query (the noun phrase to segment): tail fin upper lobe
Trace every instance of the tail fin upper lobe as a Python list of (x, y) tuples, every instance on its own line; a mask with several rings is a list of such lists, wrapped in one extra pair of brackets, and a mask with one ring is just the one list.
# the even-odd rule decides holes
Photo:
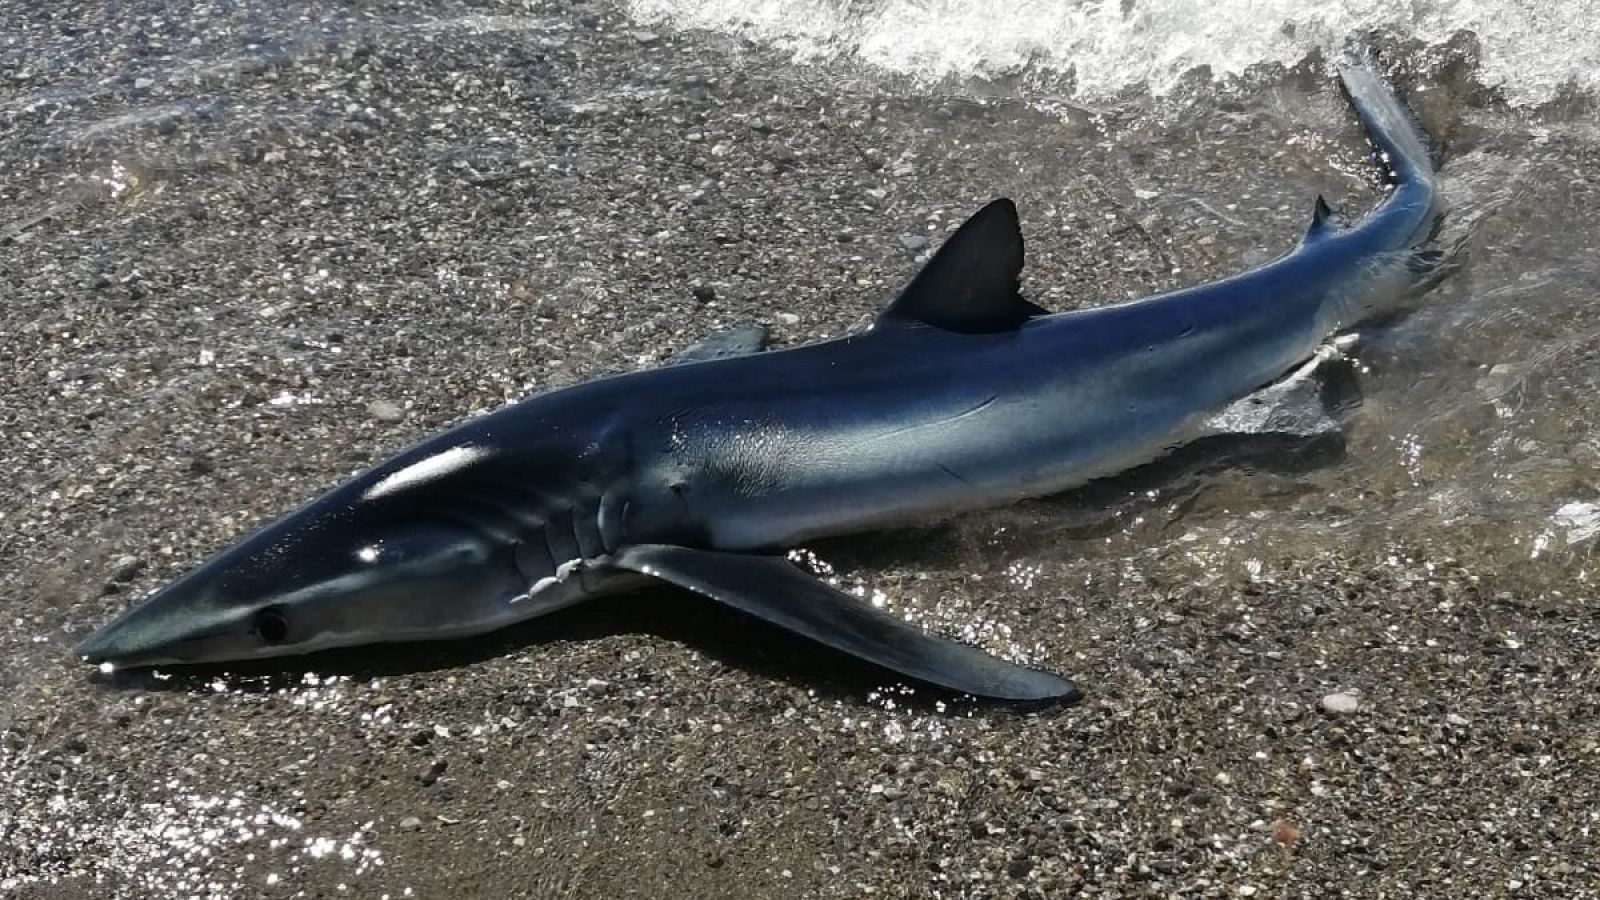
[(1375, 225), (1389, 233), (1395, 248), (1413, 247), (1426, 242), (1432, 237), (1445, 211), (1444, 203), (1437, 188), (1435, 171), (1424, 134), (1411, 113), (1398, 98), (1386, 80), (1362, 57), (1349, 57), (1340, 64), (1339, 71), (1345, 91), (1371, 141), (1383, 154), (1395, 191), (1373, 215)]

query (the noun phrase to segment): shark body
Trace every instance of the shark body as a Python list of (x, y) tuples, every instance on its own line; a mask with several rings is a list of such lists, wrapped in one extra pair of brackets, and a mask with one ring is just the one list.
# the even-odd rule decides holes
[(1017, 292), (1024, 248), (1012, 202), (997, 199), (962, 225), (866, 333), (787, 350), (762, 352), (751, 331), (715, 338), (684, 364), (604, 378), (545, 393), (456, 426), (370, 469), (222, 552), (90, 636), (79, 649), (88, 660), (124, 666), (227, 661), (378, 642), (445, 638), (485, 632), (595, 596), (663, 580), (922, 682), (983, 697), (1022, 701), (1072, 699), (1078, 690), (1063, 676), (1006, 662), (967, 645), (929, 635), (808, 575), (782, 553), (810, 539), (878, 528), (1054, 492), (1152, 460), (1195, 435), (1206, 418), (1309, 360), (1325, 340), (1407, 295), (1438, 261), (1428, 246), (1443, 210), (1422, 136), (1386, 83), (1364, 64), (1340, 70), (1347, 94), (1386, 162), (1393, 188), (1375, 210), (1351, 227), (1338, 226), (1320, 198), (1306, 239), (1278, 260), (1228, 279), (1114, 306), (1049, 315)]

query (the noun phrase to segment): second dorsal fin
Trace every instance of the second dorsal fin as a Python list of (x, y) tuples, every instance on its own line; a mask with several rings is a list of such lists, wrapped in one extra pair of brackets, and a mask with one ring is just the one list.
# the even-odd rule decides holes
[(1340, 231), (1341, 226), (1336, 215), (1323, 196), (1319, 194), (1315, 203), (1312, 221), (1309, 227), (1305, 239), (1307, 243)]
[(1021, 297), (1018, 287), (1024, 252), (1016, 208), (1012, 201), (1003, 197), (988, 204), (958, 228), (878, 319), (879, 325), (918, 323), (958, 333), (989, 333), (1011, 330), (1044, 311)]

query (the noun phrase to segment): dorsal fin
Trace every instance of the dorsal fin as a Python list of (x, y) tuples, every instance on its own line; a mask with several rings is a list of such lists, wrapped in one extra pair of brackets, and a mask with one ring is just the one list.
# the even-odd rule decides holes
[(973, 334), (1011, 330), (1044, 311), (1020, 297), (1019, 281), (1024, 251), (1016, 208), (1012, 201), (1003, 197), (988, 204), (959, 227), (877, 320), (879, 325), (919, 323), (950, 331)]
[(1312, 221), (1308, 229), (1305, 240), (1309, 242), (1337, 232), (1341, 227), (1335, 214), (1323, 196), (1319, 194), (1315, 203)]

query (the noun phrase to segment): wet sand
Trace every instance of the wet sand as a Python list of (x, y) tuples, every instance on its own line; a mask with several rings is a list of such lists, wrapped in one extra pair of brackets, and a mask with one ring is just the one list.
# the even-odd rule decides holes
[[(848, 586), (885, 591), (892, 608), (935, 629), (1074, 675), (1088, 694), (1078, 707), (1030, 714), (932, 697), (671, 591), (608, 599), (480, 642), (323, 656), (285, 667), (100, 677), (74, 659), (73, 643), (93, 626), (258, 524), (419, 437), (533, 391), (659, 361), (720, 326), (762, 321), (784, 345), (865, 325), (947, 230), (994, 195), (1017, 198), (1029, 240), (1028, 296), (1060, 310), (1218, 277), (1292, 246), (1319, 191), (1353, 215), (1377, 196), (1358, 129), (1332, 85), (1313, 67), (1159, 112), (1138, 103), (1086, 111), (1001, 86), (922, 88), (837, 64), (807, 68), (752, 44), (639, 27), (605, 4), (507, 9), (393, 3), (359, 16), (329, 5), (218, 7), (196, 19), (159, 4), (10, 6), (0, 68), (0, 280), (6, 286), (0, 443), (11, 474), (1, 505), (0, 895), (22, 897), (960, 897), (1599, 897), (1600, 642), (1576, 525), (1529, 553), (1542, 527), (1519, 511), (1595, 492), (1593, 261), (1596, 141), (1572, 110), (1512, 116), (1459, 72), (1412, 56), (1427, 122), (1447, 134), (1453, 195), (1476, 226), (1471, 263), (1417, 314), (1366, 342), (1344, 440), (1309, 447), (1223, 448), (1061, 498), (816, 548)], [(1511, 474), (1446, 485), (1470, 498), (1447, 508), (1431, 485), (1477, 458)], [(1496, 423), (1496, 402), (1538, 409), (1538, 434)], [(1496, 368), (1495, 348), (1520, 333), (1543, 350)], [(1512, 296), (1523, 319), (1473, 317)], [(1460, 448), (1410, 454), (1408, 433)]]

